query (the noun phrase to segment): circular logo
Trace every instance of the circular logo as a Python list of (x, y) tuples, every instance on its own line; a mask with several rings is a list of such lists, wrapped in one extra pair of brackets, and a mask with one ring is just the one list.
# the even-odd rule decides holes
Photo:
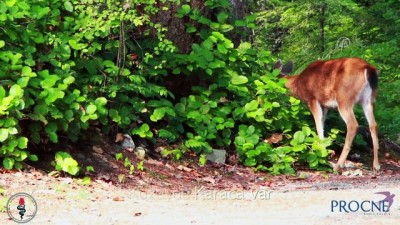
[(16, 193), (10, 197), (7, 203), (7, 212), (10, 218), (14, 221), (18, 223), (25, 223), (31, 221), (35, 216), (37, 212), (37, 204), (34, 198), (30, 195), (26, 193)]

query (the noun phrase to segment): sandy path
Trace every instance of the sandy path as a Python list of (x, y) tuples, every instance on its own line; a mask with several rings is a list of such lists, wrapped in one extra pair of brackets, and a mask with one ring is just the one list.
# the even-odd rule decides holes
[[(80, 224), (111, 225), (139, 224), (143, 225), (150, 224), (197, 224), (201, 225), (244, 224), (250, 225), (255, 224), (357, 224), (382, 224), (389, 225), (400, 224), (400, 183), (393, 182), (374, 189), (358, 189), (313, 191), (271, 191), (267, 189), (262, 189), (255, 191), (209, 191), (202, 189), (194, 189), (191, 193), (165, 194), (157, 195), (119, 188), (112, 186), (105, 186), (94, 188), (71, 187), (67, 184), (59, 184), (52, 188), (32, 185), (28, 188), (16, 188), (13, 192), (23, 190), (33, 195), (38, 205), (38, 211), (36, 216), (29, 224), (67, 224), (76, 225)], [(383, 199), (384, 195), (374, 194), (379, 191), (389, 191), (396, 195), (389, 214), (383, 215), (366, 215), (361, 211), (347, 213), (331, 212), (331, 200), (342, 200), (348, 203), (353, 200), (358, 203), (352, 202), (353, 209), (363, 201), (379, 201)], [(0, 224), (18, 224), (8, 218), (7, 213), (1, 213)], [(366, 203), (365, 208), (369, 207)]]

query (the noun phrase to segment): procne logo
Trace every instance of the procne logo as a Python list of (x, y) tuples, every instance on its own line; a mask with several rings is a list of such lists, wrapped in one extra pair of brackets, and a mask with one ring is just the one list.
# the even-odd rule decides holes
[(349, 201), (343, 200), (332, 200), (330, 206), (331, 212), (347, 213), (351, 213), (360, 212), (367, 214), (386, 214), (390, 213), (390, 210), (394, 202), (395, 194), (393, 194), (388, 191), (378, 192), (373, 194), (378, 194), (383, 196), (383, 199), (379, 201), (367, 200), (359, 201), (361, 200), (353, 200)]

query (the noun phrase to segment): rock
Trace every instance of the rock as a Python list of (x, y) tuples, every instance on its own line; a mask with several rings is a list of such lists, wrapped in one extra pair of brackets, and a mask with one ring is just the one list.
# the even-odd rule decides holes
[(136, 147), (134, 142), (132, 138), (127, 134), (123, 134), (124, 138), (121, 144), (122, 147), (126, 150), (130, 152), (133, 152), (134, 151)]
[(358, 169), (354, 170), (349, 170), (342, 173), (343, 176), (354, 177), (358, 176), (359, 177), (363, 177), (363, 173), (362, 170)]
[(356, 161), (360, 161), (361, 157), (360, 154), (356, 153), (355, 153), (351, 155), (350, 154), (349, 158)]
[(146, 150), (142, 147), (140, 146), (136, 148), (135, 153), (134, 153), (137, 158), (141, 160), (143, 160), (145, 158), (146, 152)]
[(206, 155), (206, 159), (210, 161), (215, 163), (219, 163), (224, 164), (226, 160), (226, 150), (212, 149), (214, 150), (210, 153)]
[(155, 152), (160, 153), (164, 150), (164, 147), (160, 146), (156, 148), (155, 147)]

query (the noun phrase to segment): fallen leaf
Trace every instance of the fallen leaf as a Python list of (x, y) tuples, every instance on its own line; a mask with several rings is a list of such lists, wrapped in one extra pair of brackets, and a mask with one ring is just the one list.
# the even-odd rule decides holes
[(196, 179), (198, 181), (209, 182), (207, 183), (215, 184), (215, 179), (211, 177), (205, 177)]
[(104, 152), (102, 148), (97, 146), (93, 146), (92, 148), (94, 152), (95, 152), (99, 154), (103, 154)]
[(146, 162), (149, 164), (157, 166), (163, 166), (164, 165), (163, 162), (156, 160), (152, 159), (148, 159)]
[(113, 196), (113, 201), (124, 201), (124, 197), (119, 196), (115, 196), (114, 198)]
[(176, 168), (179, 170), (187, 172), (191, 172), (193, 169), (187, 167), (182, 165), (180, 165)]
[(166, 167), (171, 170), (175, 170), (175, 168), (167, 163), (166, 165), (165, 163), (165, 167)]

